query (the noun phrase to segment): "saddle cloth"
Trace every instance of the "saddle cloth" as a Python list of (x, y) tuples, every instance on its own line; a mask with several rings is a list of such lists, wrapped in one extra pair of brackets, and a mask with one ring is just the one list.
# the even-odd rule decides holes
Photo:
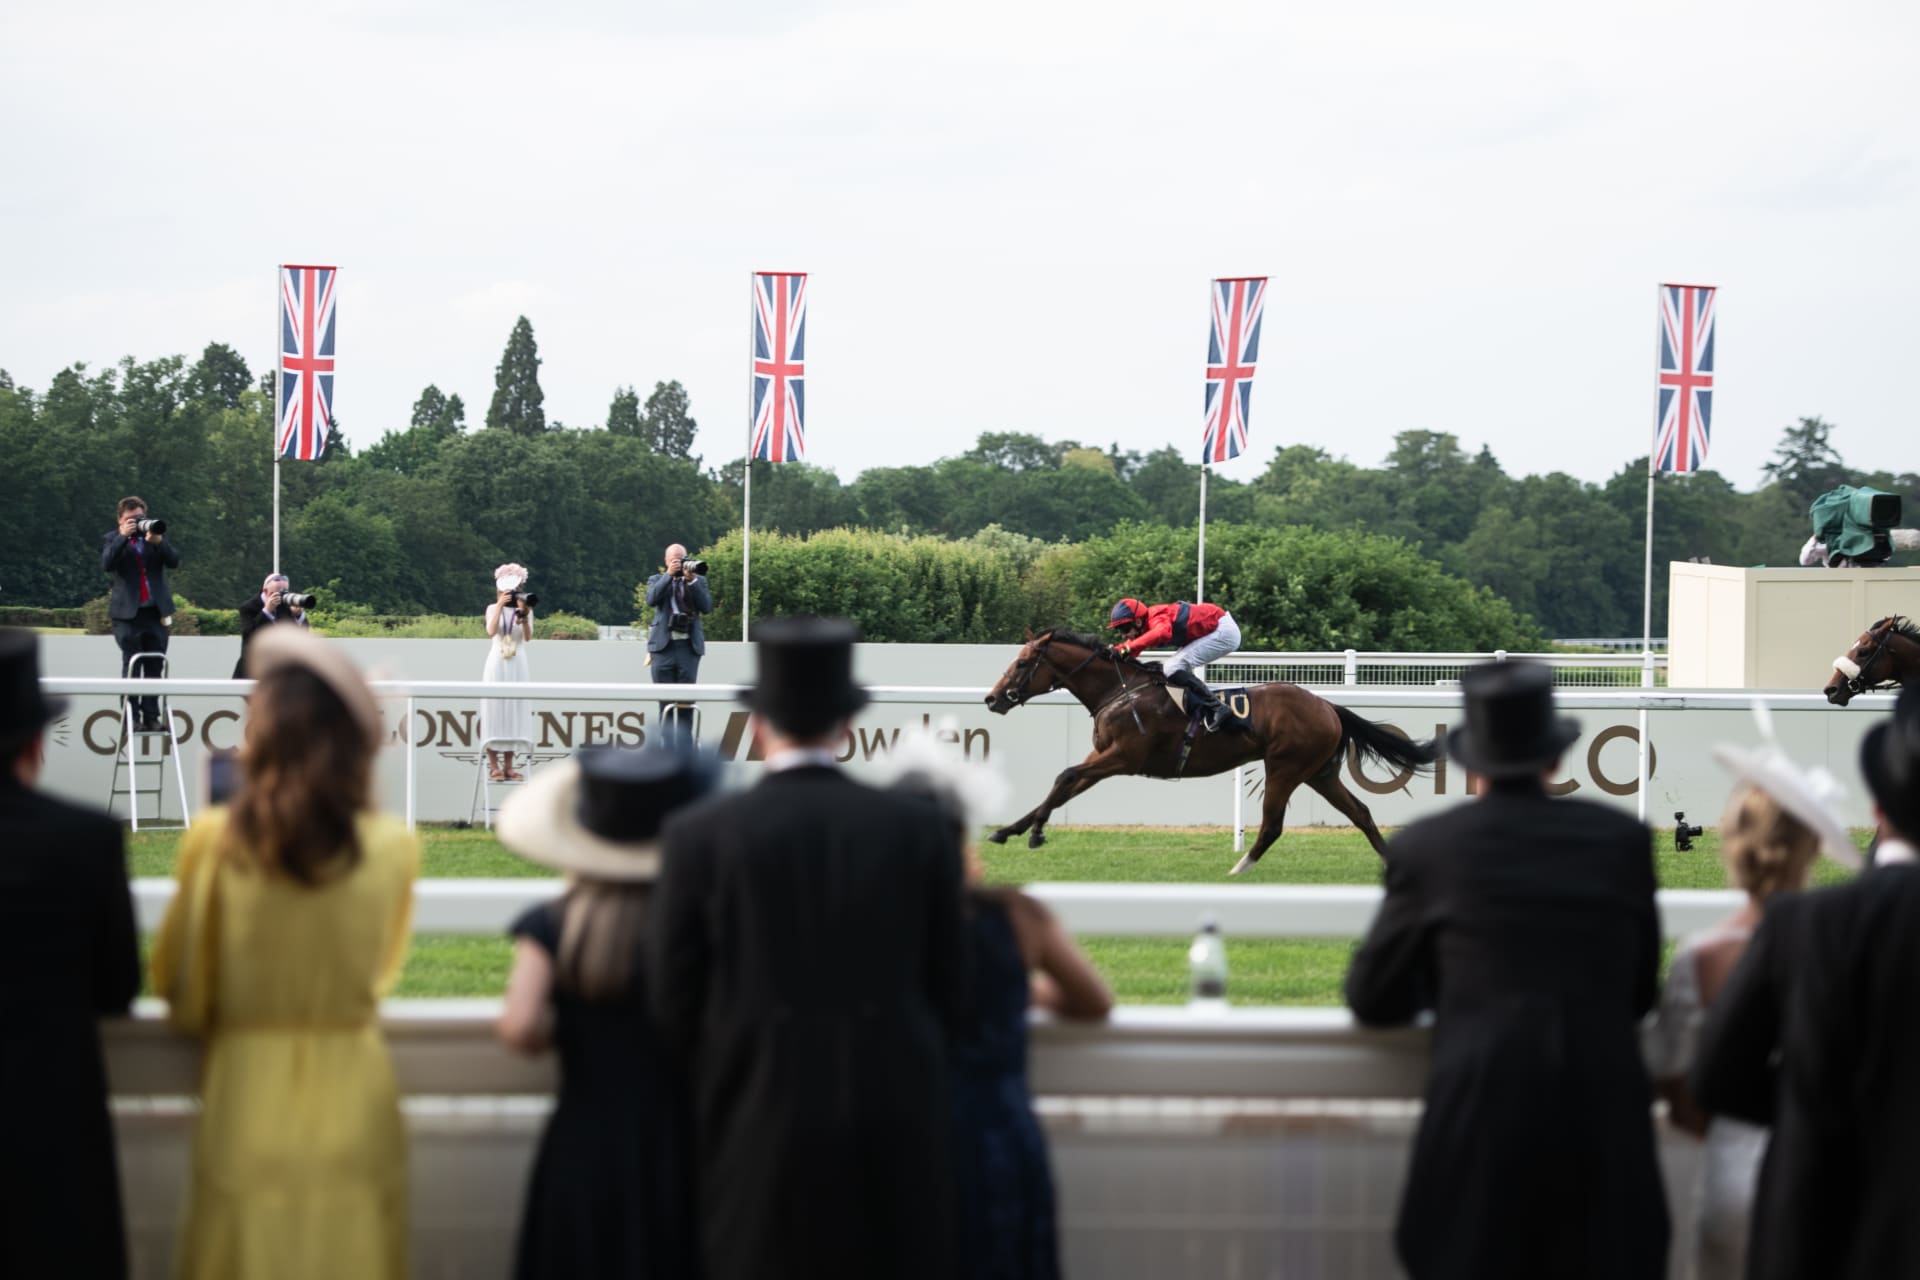
[[(1229, 687), (1215, 687), (1213, 691), (1225, 708), (1226, 714), (1221, 720), (1220, 731), (1251, 729), (1250, 715), (1251, 707), (1249, 686)], [(1188, 712), (1186, 691), (1174, 685), (1166, 685), (1166, 691), (1183, 714)]]

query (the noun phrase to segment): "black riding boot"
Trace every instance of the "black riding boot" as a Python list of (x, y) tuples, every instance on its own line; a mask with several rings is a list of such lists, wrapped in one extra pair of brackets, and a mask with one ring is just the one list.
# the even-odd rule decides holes
[(1188, 692), (1193, 703), (1203, 714), (1208, 731), (1218, 731), (1224, 707), (1203, 680), (1189, 670), (1183, 669), (1167, 674), (1168, 683), (1176, 685)]

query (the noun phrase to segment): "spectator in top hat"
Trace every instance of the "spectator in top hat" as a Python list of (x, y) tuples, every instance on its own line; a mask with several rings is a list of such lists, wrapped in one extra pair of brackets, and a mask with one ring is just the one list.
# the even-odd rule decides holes
[(502, 808), (497, 828), (501, 843), (531, 861), (566, 873), (571, 883), (563, 896), (530, 908), (514, 922), (515, 960), (498, 1032), (509, 1045), (532, 1054), (557, 1046), (563, 1072), (558, 1102), (543, 1135), (526, 1198), (515, 1262), (517, 1277), (676, 1277), (696, 1274), (679, 1079), (647, 1007), (644, 950), (652, 894), (660, 863), (659, 828), (668, 814), (710, 792), (720, 780), (717, 760), (690, 752), (593, 748), (540, 773)]
[(961, 857), (953, 826), (925, 799), (868, 788), (840, 772), (834, 751), (868, 697), (852, 680), (854, 627), (838, 620), (793, 619), (764, 622), (757, 630), (758, 681), (746, 695), (766, 773), (752, 789), (677, 812), (665, 827), (663, 864), (650, 923), (648, 977), (663, 1032), (684, 1057), (691, 1086), (703, 1270), (709, 1280), (941, 1279), (952, 1276), (954, 1204), (947, 1035), (960, 999), (963, 941)]
[(121, 1276), (127, 1270), (120, 1191), (97, 1018), (125, 1013), (139, 988), (140, 962), (120, 826), (106, 814), (80, 808), (34, 790), (43, 765), (45, 727), (64, 712), (65, 702), (41, 694), (36, 637), (26, 632), (0, 632), (0, 899), (0, 1103), (7, 1110), (0, 1124), (0, 1276)]
[(1911, 850), (1920, 833), (1920, 684), (1903, 689), (1891, 720), (1875, 727), (1862, 742), (1861, 765), (1876, 806), (1882, 843), (1874, 871), (1846, 885), (1782, 898), (1771, 905), (1707, 1019), (1690, 1084), (1703, 1109), (1773, 1128), (1754, 1203), (1747, 1275), (1757, 1280), (1791, 1277), (1878, 1277), (1920, 1274), (1920, 1216), (1913, 1212), (1911, 1189), (1920, 1178), (1920, 1091), (1920, 1019), (1920, 872)]
[(1553, 1276), (1619, 1280), (1665, 1276), (1669, 1228), (1650, 1113), (1651, 1087), (1638, 1050), (1637, 1024), (1654, 1002), (1661, 945), (1649, 829), (1623, 813), (1590, 802), (1550, 797), (1544, 786), (1579, 733), (1577, 722), (1556, 715), (1551, 671), (1538, 663), (1508, 662), (1471, 667), (1462, 677), (1466, 724), (1448, 735), (1448, 754), (1480, 779), (1480, 798), (1408, 826), (1385, 850), (1386, 897), (1346, 976), (1346, 998), (1358, 1020), (1371, 1025), (1405, 1024), (1430, 1009), (1435, 1015), (1428, 1084), (1396, 1234), (1398, 1256), (1415, 1280)]

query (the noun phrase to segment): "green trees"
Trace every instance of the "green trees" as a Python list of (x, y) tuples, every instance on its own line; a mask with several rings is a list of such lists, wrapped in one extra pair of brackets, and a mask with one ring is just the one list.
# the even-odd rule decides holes
[(633, 386), (617, 387), (609, 406), (605, 426), (609, 433), (620, 436), (637, 437), (642, 433), (639, 399)]
[(524, 315), (517, 320), (496, 370), (494, 394), (485, 420), (489, 429), (500, 428), (519, 435), (534, 435), (545, 431), (547, 427), (543, 405), (544, 395), (538, 380), (540, 361), (532, 327)]
[(692, 457), (691, 450), (697, 429), (696, 420), (690, 415), (688, 394), (678, 381), (658, 382), (646, 401), (644, 417), (640, 425), (640, 433), (653, 451), (670, 458), (698, 461)]

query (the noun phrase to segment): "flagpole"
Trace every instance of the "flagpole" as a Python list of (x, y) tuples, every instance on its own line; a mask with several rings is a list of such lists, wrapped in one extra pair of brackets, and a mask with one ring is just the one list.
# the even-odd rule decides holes
[[(1655, 492), (1657, 474), (1660, 421), (1660, 358), (1662, 338), (1661, 325), (1656, 324), (1655, 435), (1649, 440), (1643, 583), (1643, 640), (1641, 685), (1643, 689), (1652, 688), (1654, 670), (1651, 646), (1651, 613)], [(1637, 713), (1637, 781), (1636, 790), (1638, 817), (1644, 822), (1647, 816), (1650, 775), (1650, 756), (1648, 716), (1644, 704)], [(1663, 303), (1660, 288), (1656, 285), (1657, 314)]]
[(281, 452), (278, 438), (281, 422), (281, 362), (282, 340), (281, 294), (285, 286), (281, 276), (282, 267), (276, 266), (276, 277), (272, 378), (273, 398), (273, 420), (270, 436), (274, 456), (273, 463), (272, 534), (272, 572), (277, 576), (281, 571), (280, 540), (281, 506), (280, 472)]
[(750, 272), (750, 306), (748, 380), (747, 402), (749, 410), (746, 454), (743, 464), (743, 564), (741, 598), (742, 623), (741, 640), (745, 643), (749, 638), (750, 590), (750, 558), (751, 464), (753, 460), (754, 413), (753, 406), (754, 366), (754, 333), (757, 280)]
[(1205, 538), (1208, 467), (1203, 461), (1201, 469), (1198, 532), (1198, 570), (1195, 603), (1203, 603), (1205, 599)]

